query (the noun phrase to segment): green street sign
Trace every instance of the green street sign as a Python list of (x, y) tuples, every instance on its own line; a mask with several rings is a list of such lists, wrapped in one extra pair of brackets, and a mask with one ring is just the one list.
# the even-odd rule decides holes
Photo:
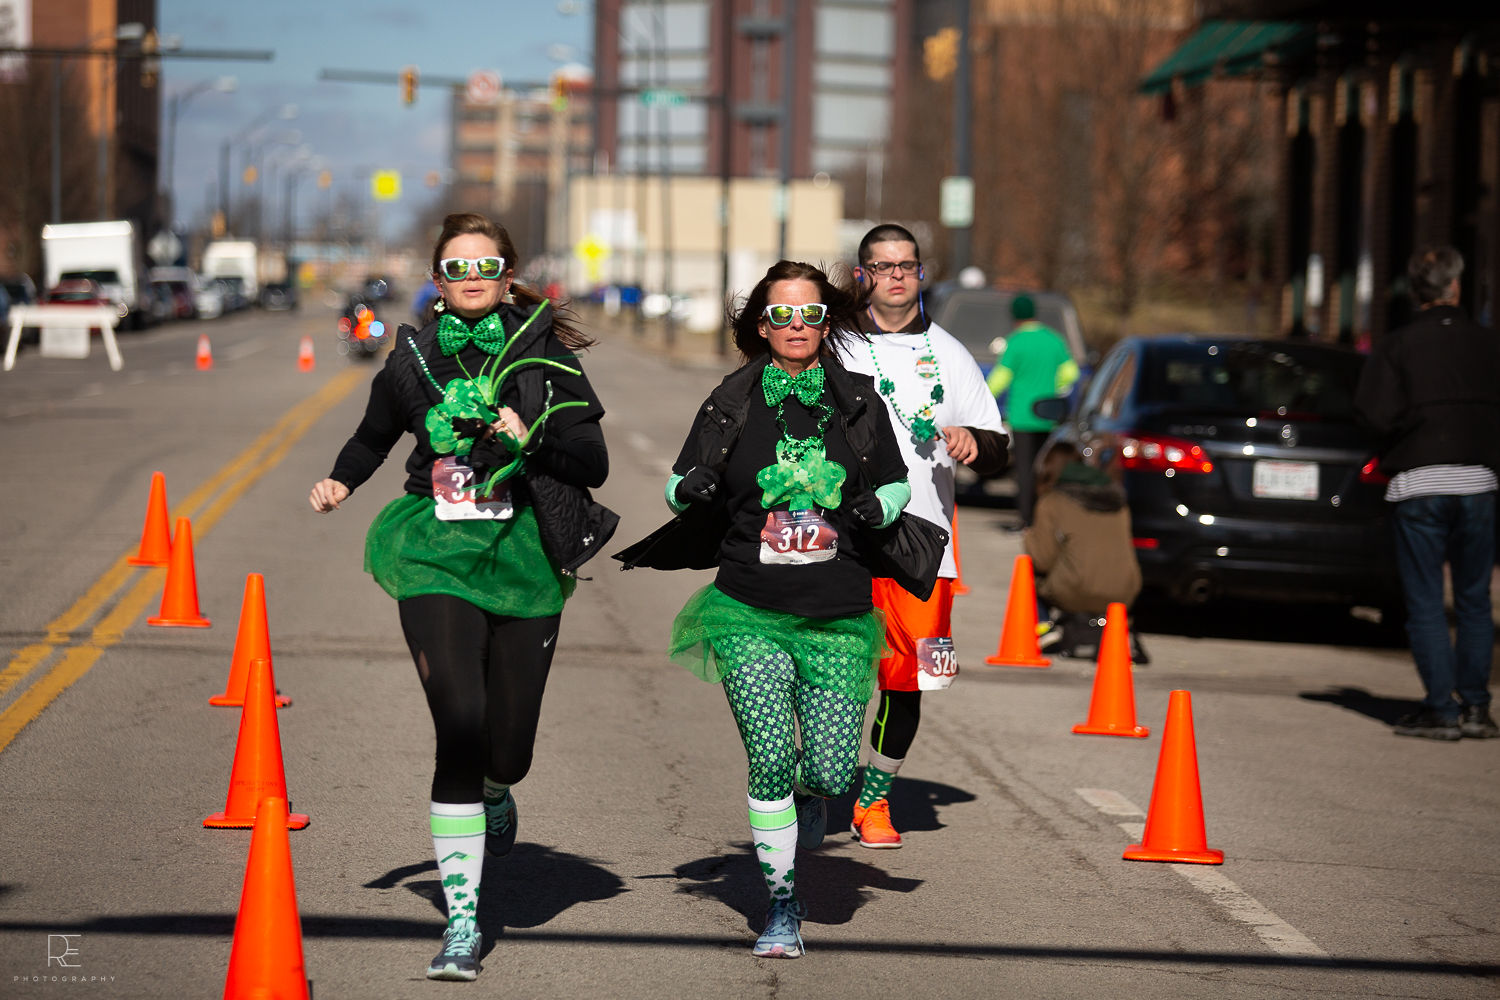
[(642, 104), (649, 106), (676, 106), (685, 104), (687, 100), (687, 95), (681, 91), (661, 88), (644, 90), (640, 92), (639, 99)]

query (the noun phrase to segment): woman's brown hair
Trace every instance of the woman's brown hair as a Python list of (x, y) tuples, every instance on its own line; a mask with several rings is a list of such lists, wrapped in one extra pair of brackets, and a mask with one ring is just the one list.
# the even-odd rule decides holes
[(857, 300), (845, 275), (839, 272), (836, 280), (814, 265), (803, 262), (782, 260), (772, 265), (752, 290), (738, 312), (730, 314), (730, 323), (736, 344), (746, 363), (770, 353), (770, 344), (760, 335), (758, 325), (768, 301), (770, 287), (780, 281), (801, 280), (808, 281), (819, 287), (819, 298), (827, 308), (826, 325), (827, 332), (821, 344), (820, 355), (830, 355), (835, 343), (851, 335), (848, 331), (858, 331)]
[[(506, 229), (487, 217), (476, 213), (451, 213), (444, 218), (441, 231), (434, 246), (431, 265), (431, 274), (438, 274), (444, 249), (450, 241), (461, 235), (478, 234), (495, 242), (508, 270), (514, 273), (519, 263), (518, 253)], [(553, 331), (565, 346), (572, 350), (585, 349), (597, 342), (582, 332), (579, 328), (576, 314), (565, 300), (553, 304)], [(517, 304), (533, 309), (546, 298), (538, 291), (513, 279), (509, 292)]]

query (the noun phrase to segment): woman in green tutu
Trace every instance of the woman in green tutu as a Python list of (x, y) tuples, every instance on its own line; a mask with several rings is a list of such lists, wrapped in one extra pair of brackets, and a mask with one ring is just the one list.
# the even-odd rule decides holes
[(366, 537), (365, 567), (394, 599), (433, 719), (437, 742), (429, 819), (449, 916), (441, 950), (427, 968), (427, 978), (474, 980), (479, 970), (478, 892), (484, 853), (508, 854), (516, 836), (517, 810), (510, 789), (530, 767), (540, 707), (565, 601), (576, 585), (576, 569), (602, 546), (616, 525), (614, 514), (594, 503), (586, 490), (604, 483), (608, 469), (601, 406), (574, 352), (593, 343), (538, 293), (513, 281), (517, 253), (505, 228), (478, 214), (447, 216), (432, 257), (432, 277), (440, 293), (438, 318), (418, 331), (402, 326), (382, 370), (374, 378), (364, 418), (310, 498), (315, 511), (332, 511), (373, 474), (406, 431), (415, 437), (404, 494), (378, 513)]
[(806, 913), (794, 886), (794, 850), (818, 846), (826, 826), (826, 798), (842, 793), (852, 781), (884, 633), (871, 604), (871, 572), (861, 560), (874, 542), (869, 533), (893, 523), (910, 497), (906, 470), (886, 410), (869, 376), (848, 372), (839, 362), (832, 343), (858, 327), (854, 296), (811, 265), (781, 260), (757, 284), (733, 322), (736, 344), (746, 360), (703, 403), (665, 489), (667, 502), (680, 515), (670, 525), (617, 556), (627, 564), (667, 569), (718, 563), (717, 580), (694, 595), (674, 621), (670, 649), (673, 658), (707, 681), (722, 683), (747, 753), (749, 818), (753, 842), (771, 898), (765, 929), (752, 950), (756, 956), (795, 958), (804, 950), (799, 926)]

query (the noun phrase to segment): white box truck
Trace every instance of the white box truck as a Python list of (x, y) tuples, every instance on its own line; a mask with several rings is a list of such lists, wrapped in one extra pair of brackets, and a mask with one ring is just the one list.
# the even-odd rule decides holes
[(244, 240), (217, 240), (209, 243), (204, 249), (199, 273), (206, 279), (225, 278), (233, 280), (237, 279), (246, 304), (253, 304), (258, 300), (259, 288), (258, 254), (255, 242)]
[(133, 225), (127, 220), (43, 225), (41, 234), (44, 264), (45, 288), (51, 289), (64, 279), (89, 278), (98, 282), (104, 295), (114, 304), (122, 321), (139, 330), (151, 317), (141, 286), (145, 271), (143, 253)]

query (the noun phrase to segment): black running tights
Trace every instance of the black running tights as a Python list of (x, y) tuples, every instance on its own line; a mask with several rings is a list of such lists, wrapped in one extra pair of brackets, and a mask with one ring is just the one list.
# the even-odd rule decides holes
[(882, 690), (870, 734), (871, 747), (874, 751), (893, 760), (904, 760), (914, 740), (920, 719), (921, 691)]
[(436, 748), (431, 797), (437, 802), (466, 803), (481, 801), (484, 777), (505, 784), (517, 784), (529, 770), (542, 699), (559, 628), (560, 616), (520, 619), (491, 614), (460, 598), (447, 595), (425, 595), (398, 601), (402, 628), (422, 682), (435, 727)]

